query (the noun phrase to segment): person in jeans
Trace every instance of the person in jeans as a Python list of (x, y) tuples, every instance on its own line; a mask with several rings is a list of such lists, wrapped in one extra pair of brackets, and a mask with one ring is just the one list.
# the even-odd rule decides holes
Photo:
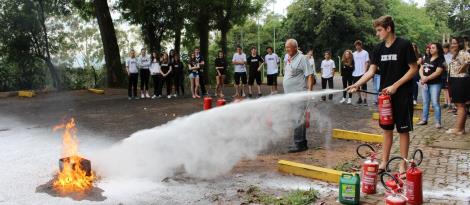
[[(354, 64), (352, 52), (351, 50), (345, 50), (342, 57), (341, 72), (343, 88), (344, 89), (353, 84), (353, 78), (352, 74), (354, 70)], [(348, 91), (343, 91), (343, 97), (340, 103), (342, 103), (346, 102), (347, 92)], [(351, 104), (352, 93), (349, 93), (349, 98), (347, 98), (347, 104)]]
[(438, 129), (442, 128), (441, 121), (440, 94), (442, 86), (442, 81), (441, 76), (445, 67), (445, 61), (443, 49), (441, 44), (437, 43), (431, 43), (430, 46), (430, 56), (424, 60), (423, 66), (419, 70), (420, 82), (422, 89), (423, 105), (423, 109), (421, 121), (416, 124), (419, 125), (425, 125), (428, 123), (429, 107), (431, 102), (434, 109), (435, 121), (435, 127)]
[[(321, 62), (321, 69), (322, 85), (322, 89), (326, 89), (327, 84), (330, 89), (332, 89), (334, 88), (333, 81), (335, 70), (336, 68), (335, 63), (331, 58), (331, 51), (326, 51), (324, 54), (325, 59)], [(329, 94), (329, 100), (332, 100), (333, 96), (332, 94)], [(324, 101), (326, 100), (326, 96), (322, 96), (322, 100)]]
[(451, 99), (457, 108), (457, 117), (455, 127), (446, 131), (447, 134), (454, 134), (461, 135), (465, 134), (465, 125), (467, 117), (466, 103), (470, 102), (470, 76), (469, 72), (470, 58), (470, 53), (464, 50), (463, 40), (460, 38), (452, 38), (451, 43), (451, 52), (454, 54), (451, 63), (449, 64), (449, 68), (450, 80), (449, 78)]
[(130, 56), (126, 61), (126, 70), (129, 77), (128, 90), (128, 98), (129, 100), (136, 99), (140, 99), (137, 95), (137, 86), (139, 73), (138, 68), (138, 61), (135, 55), (135, 50), (131, 50), (130, 52)]

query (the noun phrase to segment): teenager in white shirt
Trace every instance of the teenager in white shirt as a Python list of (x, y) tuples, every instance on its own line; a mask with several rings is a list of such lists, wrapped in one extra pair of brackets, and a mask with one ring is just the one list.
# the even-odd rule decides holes
[[(334, 88), (333, 79), (335, 71), (336, 68), (335, 63), (331, 58), (331, 51), (326, 51), (324, 54), (325, 59), (322, 61), (321, 66), (322, 87), (322, 89), (326, 89), (328, 83), (328, 87), (331, 89), (333, 89)], [(334, 95), (330, 94), (329, 97), (330, 100), (332, 100)], [(327, 97), (323, 96), (322, 96), (322, 100), (325, 101)]]
[(133, 50), (130, 51), (130, 56), (126, 61), (126, 70), (129, 77), (128, 80), (129, 81), (128, 86), (128, 98), (129, 100), (134, 99), (139, 99), (137, 95), (137, 93), (138, 73), (137, 60), (135, 55), (135, 51)]
[(146, 53), (146, 49), (144, 48), (141, 49), (141, 54), (138, 59), (138, 63), (139, 67), (141, 82), (140, 86), (141, 92), (141, 98), (150, 98), (149, 91), (148, 93), (149, 86), (149, 82), (150, 72), (149, 67), (150, 69), (150, 55), (149, 57)]
[(163, 77), (162, 74), (160, 64), (159, 57), (157, 52), (153, 52), (151, 58), (151, 62), (150, 69), (151, 77), (153, 81), (154, 87), (154, 95), (150, 98), (154, 99), (157, 98), (161, 98), (162, 96)]
[[(247, 79), (246, 62), (247, 58), (245, 54), (242, 52), (242, 48), (238, 45), (236, 49), (237, 50), (232, 59), (232, 63), (234, 66), (234, 75), (236, 94), (232, 97), (239, 97), (240, 95), (244, 97), (245, 95), (245, 90), (244, 90), (247, 83)], [(242, 84), (240, 85), (240, 80)]]
[(277, 94), (278, 91), (277, 86), (277, 76), (278, 78), (280, 60), (277, 54), (273, 52), (273, 47), (269, 47), (266, 49), (267, 53), (265, 56), (265, 60), (267, 67), (267, 85), (272, 87), (271, 88), (271, 95), (276, 94)]
[[(369, 54), (365, 49), (364, 51), (362, 43), (359, 39), (353, 43), (356, 49), (356, 50), (353, 54), (354, 63), (355, 63), (354, 67), (354, 71), (352, 75), (353, 77), (353, 83), (357, 82), (364, 74), (368, 69), (369, 63)], [(359, 98), (357, 102), (358, 105), (362, 104), (366, 106), (367, 106), (367, 94), (362, 92), (358, 92), (358, 96)], [(374, 84), (378, 86), (379, 84), (380, 86), (380, 75), (376, 74), (374, 77)], [(362, 90), (367, 90), (367, 83), (364, 83), (361, 87)]]

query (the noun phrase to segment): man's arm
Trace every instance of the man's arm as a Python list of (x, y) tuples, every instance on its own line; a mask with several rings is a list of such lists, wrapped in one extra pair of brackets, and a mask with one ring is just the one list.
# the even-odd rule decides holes
[(355, 83), (352, 85), (346, 88), (346, 91), (351, 92), (356, 92), (359, 88), (362, 85), (366, 83), (371, 79), (372, 79), (375, 74), (377, 70), (377, 65), (373, 64), (371, 64), (368, 71)]
[(313, 74), (309, 75), (307, 77), (307, 85), (308, 91), (313, 91), (314, 82), (313, 79)]

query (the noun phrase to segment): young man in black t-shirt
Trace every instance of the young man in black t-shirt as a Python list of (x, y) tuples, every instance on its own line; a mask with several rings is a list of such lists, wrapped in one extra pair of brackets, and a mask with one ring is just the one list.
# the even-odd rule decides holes
[(254, 85), (254, 81), (256, 80), (258, 92), (258, 97), (261, 97), (261, 91), (260, 86), (262, 82), (261, 75), (261, 69), (264, 62), (263, 58), (262, 58), (257, 54), (257, 50), (254, 46), (251, 49), (251, 55), (247, 57), (247, 62), (249, 66), (249, 77), (248, 81), (249, 89), (249, 95), (248, 95), (251, 99), (252, 95), (252, 86)]
[[(381, 74), (380, 85), (380, 90), (386, 94), (391, 95), (392, 107), (392, 113), (394, 120), (394, 124), (387, 126), (379, 125), (384, 130), (383, 153), (381, 164), (379, 166), (379, 172), (383, 172), (388, 161), (393, 140), (393, 130), (395, 126), (400, 137), (400, 153), (403, 158), (408, 158), (409, 142), (409, 133), (412, 129), (413, 104), (412, 93), (412, 80), (418, 71), (417, 60), (410, 41), (397, 37), (394, 30), (394, 23), (392, 17), (388, 16), (382, 16), (375, 20), (373, 24), (376, 30), (376, 34), (383, 42), (378, 44), (374, 50), (372, 55), (369, 69), (359, 81), (346, 89), (350, 92), (354, 92), (358, 90), (360, 86), (368, 82), (377, 72)], [(400, 165), (400, 177), (404, 176), (406, 169), (406, 165), (403, 161)]]

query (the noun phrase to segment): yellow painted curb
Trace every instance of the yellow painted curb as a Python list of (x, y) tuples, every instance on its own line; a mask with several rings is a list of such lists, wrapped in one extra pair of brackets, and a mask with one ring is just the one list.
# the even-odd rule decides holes
[(35, 95), (34, 91), (18, 91), (18, 96), (21, 97), (31, 97), (35, 96)]
[[(374, 120), (379, 120), (379, 113), (375, 113), (377, 112), (373, 113), (372, 118)], [(417, 117), (413, 117), (413, 123), (416, 123), (420, 121), (421, 120)]]
[(342, 139), (353, 140), (357, 140), (367, 142), (375, 142), (379, 143), (383, 141), (383, 137), (382, 135), (366, 133), (337, 129), (333, 129), (333, 133), (332, 134), (333, 138)]
[(310, 178), (316, 179), (333, 183), (339, 183), (340, 177), (344, 172), (339, 171), (331, 169), (325, 168), (294, 162), (283, 160), (279, 160), (278, 163), (278, 169), (282, 172)]
[(88, 88), (88, 91), (98, 94), (104, 94), (104, 90), (90, 88), (89, 90)]

